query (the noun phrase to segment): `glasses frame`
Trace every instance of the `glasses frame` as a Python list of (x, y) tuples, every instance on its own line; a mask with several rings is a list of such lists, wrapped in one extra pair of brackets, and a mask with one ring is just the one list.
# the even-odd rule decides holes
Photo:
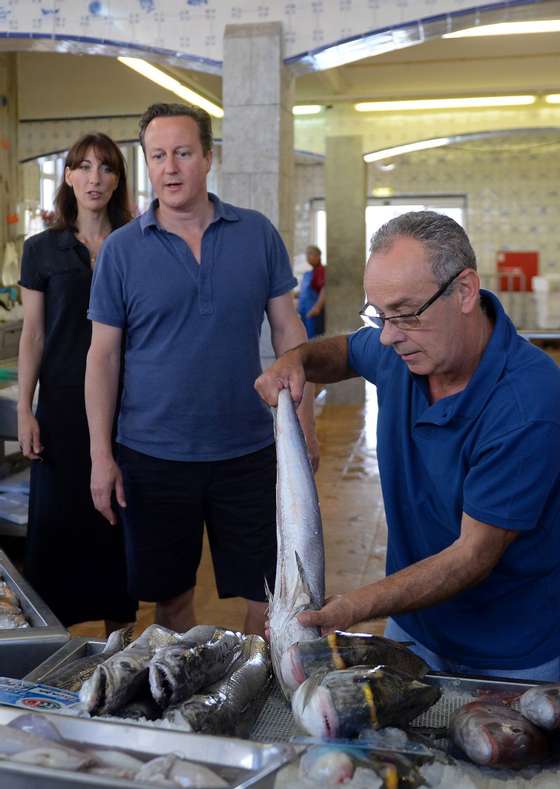
[(463, 268), (452, 276), (445, 282), (440, 287), (432, 296), (413, 313), (409, 313), (397, 314), (389, 316), (380, 316), (372, 317), (366, 314), (367, 308), (373, 306), (367, 300), (358, 314), (367, 326), (383, 329), (386, 323), (395, 320), (417, 318), (427, 310), (435, 301), (441, 297), (452, 283), (465, 269)]

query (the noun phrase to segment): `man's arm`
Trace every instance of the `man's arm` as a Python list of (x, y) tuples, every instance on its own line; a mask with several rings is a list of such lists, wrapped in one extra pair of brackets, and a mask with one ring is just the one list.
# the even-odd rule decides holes
[(92, 465), (91, 488), (93, 501), (97, 510), (112, 524), (116, 524), (116, 516), (111, 506), (111, 496), (114, 489), (119, 506), (126, 507), (121, 473), (113, 457), (112, 444), (112, 431), (119, 383), (122, 330), (116, 327), (92, 321), (92, 339), (87, 358), (85, 382), (85, 398), (90, 437), (90, 446)]
[(320, 292), (317, 300), (311, 309), (307, 312), (307, 317), (318, 317), (322, 312), (324, 308), (326, 301), (326, 289), (324, 285)]
[[(307, 339), (305, 328), (296, 312), (291, 292), (269, 300), (267, 307), (267, 313), (271, 329), (271, 340), (277, 358), (287, 351), (301, 344)], [(298, 413), (298, 417), (304, 433), (310, 458), (314, 471), (318, 470), (319, 462), (319, 446), (316, 434), (313, 405), (314, 397), (314, 387), (306, 384)]]
[(323, 633), (345, 628), (362, 621), (389, 616), (431, 606), (451, 598), (461, 592), (482, 582), (493, 570), (509, 545), (516, 539), (519, 533), (478, 522), (463, 512), (462, 526), (459, 538), (444, 550), (381, 580), (344, 594), (333, 597), (320, 611), (301, 614), (299, 618), (303, 625), (321, 627)]
[(348, 365), (348, 345), (346, 335), (305, 343), (285, 353), (256, 380), (255, 386), (262, 399), (273, 407), (277, 405), (279, 391), (284, 388), (289, 388), (293, 399), (297, 404), (301, 401), (305, 382), (324, 383), (333, 383), (350, 378), (357, 377), (357, 373)]

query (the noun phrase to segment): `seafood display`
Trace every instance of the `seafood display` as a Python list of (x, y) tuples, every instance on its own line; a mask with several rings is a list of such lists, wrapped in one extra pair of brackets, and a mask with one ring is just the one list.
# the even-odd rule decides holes
[(231, 666), (223, 679), (207, 688), (204, 693), (195, 695), (178, 706), (170, 707), (165, 714), (165, 719), (190, 731), (221, 735), (233, 735), (238, 727), (239, 720), (243, 718), (249, 707), (262, 692), (270, 680), (270, 661), (266, 644), (260, 636), (252, 635), (245, 638), (239, 656)]
[(0, 629), (25, 628), (29, 628), (29, 623), (23, 613), (17, 596), (0, 574)]
[(346, 738), (358, 735), (363, 729), (405, 725), (431, 706), (441, 697), (440, 688), (426, 684), (403, 672), (384, 666), (378, 666), (374, 668), (360, 666), (326, 673), (317, 672), (295, 691), (292, 701), (292, 710), (297, 724), (312, 736), (330, 738)]
[(552, 730), (560, 727), (560, 685), (556, 684), (548, 684), (530, 688), (521, 696), (519, 704), (521, 713), (526, 718), (536, 725), (547, 730)]
[(503, 704), (477, 701), (466, 705), (455, 714), (450, 722), (449, 733), (454, 743), (477, 765), (518, 768), (528, 765), (542, 762), (548, 754), (548, 743), (546, 735), (520, 713)]
[(324, 602), (324, 552), (322, 526), (316, 486), (303, 434), (289, 390), (285, 389), (279, 392), (275, 423), (277, 462), (277, 538), (278, 550), (274, 595), (269, 594), (269, 620), (271, 652), (275, 675), (286, 697), (290, 699), (292, 691), (301, 683), (300, 675), (292, 664), (289, 646), (321, 636), (316, 628), (306, 628), (299, 624), (296, 616), (304, 610), (321, 608)]
[(70, 772), (88, 773), (109, 778), (124, 779), (176, 787), (204, 787), (208, 789), (219, 789), (230, 785), (206, 765), (188, 761), (173, 753), (163, 755), (147, 760), (143, 760), (116, 749), (101, 749), (78, 743), (65, 741), (53, 723), (36, 714), (25, 714), (4, 725), (0, 724), (0, 757), (15, 763), (55, 769)]
[(428, 664), (403, 644), (377, 635), (336, 631), (322, 637), (293, 644), (287, 651), (294, 675), (302, 682), (316, 671), (343, 669), (355, 666), (368, 666), (387, 665), (419, 679), (429, 671)]

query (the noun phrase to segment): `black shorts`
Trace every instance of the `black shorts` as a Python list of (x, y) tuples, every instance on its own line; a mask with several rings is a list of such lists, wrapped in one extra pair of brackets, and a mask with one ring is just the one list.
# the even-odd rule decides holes
[(202, 550), (204, 525), (206, 524), (219, 598), (238, 597), (265, 602), (264, 578), (273, 590), (276, 565), (276, 531), (275, 516), (276, 454), (274, 445), (238, 458), (220, 461), (198, 462), (169, 461), (149, 456), (118, 445), (118, 462), (123, 475), (127, 507), (121, 510), (126, 548), (129, 588), (137, 598), (147, 601), (166, 601), (194, 587)]

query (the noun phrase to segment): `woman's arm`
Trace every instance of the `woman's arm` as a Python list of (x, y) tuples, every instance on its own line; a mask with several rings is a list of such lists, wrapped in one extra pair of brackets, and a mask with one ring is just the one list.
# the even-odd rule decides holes
[(18, 439), (24, 456), (32, 460), (39, 459), (42, 449), (39, 425), (33, 414), (32, 405), (43, 354), (45, 329), (44, 325), (45, 317), (44, 292), (21, 287), (24, 318), (22, 332), (19, 345), (18, 368), (18, 374), (19, 396), (17, 408), (18, 422)]

